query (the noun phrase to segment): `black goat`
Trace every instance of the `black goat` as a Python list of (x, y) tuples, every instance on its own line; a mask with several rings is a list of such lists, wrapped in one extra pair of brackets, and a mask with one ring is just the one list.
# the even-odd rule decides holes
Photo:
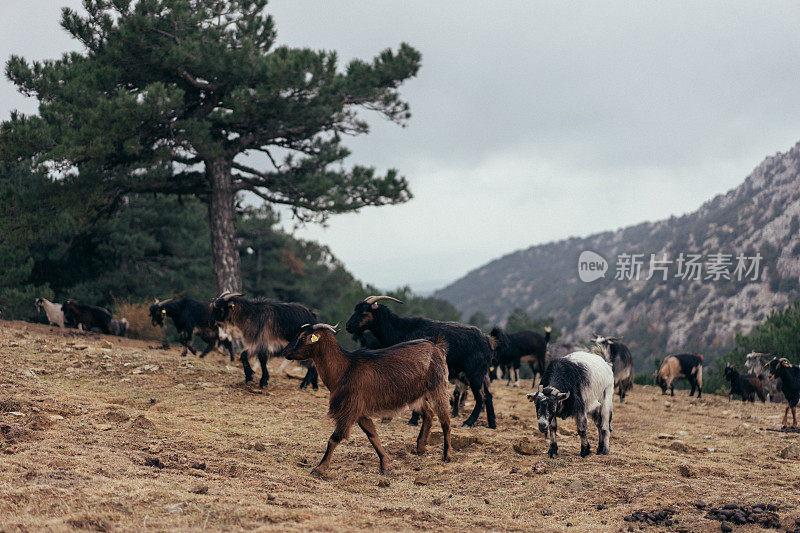
[(527, 362), (531, 368), (533, 380), (532, 387), (534, 387), (537, 379), (537, 375), (542, 375), (546, 367), (546, 360), (547, 346), (551, 336), (551, 327), (545, 327), (545, 336), (532, 331), (522, 331), (508, 334), (501, 327), (496, 327), (491, 330), (490, 335), (495, 341), (495, 354), (497, 365), (503, 368), (508, 368), (510, 373), (509, 384), (511, 383), (512, 375), (515, 380), (515, 386), (519, 386), (518, 372), (522, 361)]
[(761, 381), (756, 375), (740, 374), (732, 364), (728, 363), (723, 374), (723, 378), (731, 383), (731, 389), (728, 396), (730, 401), (733, 395), (737, 394), (741, 396), (743, 402), (746, 401), (754, 402), (757, 395), (762, 402), (766, 402), (766, 398)]
[(187, 350), (196, 356), (196, 352), (192, 344), (192, 335), (195, 334), (208, 344), (199, 357), (204, 357), (212, 350), (221, 345), (229, 351), (231, 362), (235, 356), (230, 338), (220, 339), (218, 327), (211, 322), (211, 310), (208, 304), (188, 298), (183, 298), (177, 301), (170, 299), (162, 301), (157, 300), (150, 306), (149, 313), (154, 326), (163, 327), (165, 317), (170, 317), (179, 333), (179, 341), (183, 347), (182, 356), (186, 356)]
[(383, 299), (397, 300), (388, 296), (371, 296), (356, 305), (353, 313), (346, 325), (346, 330), (352, 334), (359, 334), (366, 330), (371, 331), (383, 348), (409, 340), (443, 338), (447, 345), (447, 362), (450, 380), (458, 379), (460, 374), (464, 375), (475, 398), (475, 407), (463, 425), (473, 426), (486, 403), (487, 421), (490, 428), (496, 428), (495, 413), (487, 375), (493, 356), (493, 349), (488, 337), (475, 327), (455, 322), (442, 322), (419, 317), (400, 317), (378, 302)]
[(800, 399), (800, 366), (791, 364), (786, 358), (774, 358), (765, 366), (769, 371), (771, 379), (781, 379), (781, 389), (788, 403), (782, 422), (786, 427), (788, 414), (791, 409), (793, 421), (792, 426), (797, 427), (796, 408)]
[[(254, 355), (258, 357), (262, 373), (259, 383), (260, 388), (268, 385), (269, 375), (267, 367), (268, 358), (283, 348), (300, 330), (303, 325), (317, 323), (317, 315), (299, 303), (286, 303), (263, 299), (248, 299), (239, 294), (225, 293), (211, 303), (211, 320), (213, 324), (235, 330), (241, 334), (245, 348), (240, 357), (245, 375), (245, 383), (252, 381), (254, 372), (249, 362), (249, 356)], [(302, 365), (308, 369), (300, 387), (304, 388), (310, 384), (316, 390), (318, 386), (318, 373), (312, 362), (306, 362)]]
[(112, 319), (111, 313), (105, 308), (83, 304), (71, 299), (65, 302), (62, 306), (65, 321), (75, 325), (80, 329), (89, 331), (95, 328), (106, 334), (110, 334), (109, 325)]

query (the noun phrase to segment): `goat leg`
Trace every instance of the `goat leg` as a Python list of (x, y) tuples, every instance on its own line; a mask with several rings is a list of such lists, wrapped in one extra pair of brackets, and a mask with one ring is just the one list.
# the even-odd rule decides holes
[(488, 378), (484, 380), (483, 391), (484, 401), (486, 406), (487, 418), (487, 424), (490, 429), (496, 429), (496, 420), (494, 408), (493, 403), (493, 397), (490, 391), (490, 382)]
[(422, 456), (425, 452), (433, 420), (433, 412), (427, 398), (423, 403), (421, 410), (422, 418), (422, 425), (417, 440), (416, 453)]
[(199, 356), (199, 358), (203, 358), (213, 349), (217, 348), (217, 344), (213, 341), (209, 342), (207, 340), (207, 345), (205, 349), (203, 350)]
[(245, 383), (250, 383), (253, 379), (254, 372), (249, 362), (249, 357), (248, 350), (244, 349), (240, 354), (240, 358), (243, 368), (245, 375)]
[(350, 425), (343, 422), (337, 422), (336, 428), (329, 439), (325, 453), (321, 461), (316, 468), (311, 471), (311, 474), (317, 476), (323, 476), (329, 467), (333, 452), (344, 437), (348, 434)]
[(413, 410), (412, 415), (408, 422), (408, 425), (415, 426), (419, 425), (420, 412)]
[(475, 405), (469, 417), (464, 421), (463, 426), (471, 427), (475, 424), (483, 408), (484, 398), (481, 390), (483, 383), (482, 379), (478, 380), (474, 379), (470, 379), (470, 388), (472, 391), (475, 401)]
[(381, 444), (374, 424), (372, 420), (366, 416), (362, 416), (358, 421), (358, 424), (367, 436), (370, 442), (378, 455), (380, 464), (380, 473), (384, 475), (388, 473), (390, 462), (388, 455)]
[(438, 393), (435, 398), (433, 407), (442, 427), (443, 439), (443, 461), (448, 462), (452, 460), (451, 451), (451, 425), (446, 400), (447, 396), (446, 389), (443, 386), (443, 390)]
[(585, 412), (576, 413), (576, 421), (577, 431), (581, 441), (581, 447), (580, 456), (585, 457), (591, 454), (591, 448), (586, 434), (588, 423)]
[(259, 350), (258, 357), (261, 369), (261, 377), (259, 383), (259, 387), (263, 388), (263, 387), (267, 386), (269, 379), (269, 372), (267, 368), (268, 354), (265, 350)]
[(558, 452), (557, 439), (557, 419), (554, 418), (550, 424), (549, 429), (549, 440), (550, 444), (548, 452), (548, 457), (552, 458), (556, 457)]

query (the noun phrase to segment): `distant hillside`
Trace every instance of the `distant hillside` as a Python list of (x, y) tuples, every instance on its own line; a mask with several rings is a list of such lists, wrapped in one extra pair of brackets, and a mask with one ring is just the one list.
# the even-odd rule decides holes
[[(710, 355), (732, 345), (735, 332), (746, 332), (773, 310), (800, 298), (800, 235), (800, 142), (787, 152), (766, 158), (740, 186), (709, 201), (693, 213), (656, 222), (645, 223), (615, 231), (539, 245), (504, 256), (476, 270), (434, 294), (453, 303), (467, 317), (479, 310), (500, 324), (514, 307), (520, 306), (533, 317), (552, 316), (572, 340), (585, 339), (595, 330), (626, 337), (642, 372), (652, 367), (646, 362), (674, 350), (700, 350)], [(609, 262), (605, 277), (588, 283), (578, 278), (578, 258), (585, 249), (597, 252)], [(640, 279), (614, 280), (622, 253), (643, 255)], [(680, 254), (702, 253), (702, 280), (680, 278), (677, 260)], [(754, 267), (754, 256), (761, 254), (757, 280), (736, 278), (737, 254), (745, 255), (744, 267)], [(665, 265), (668, 279), (662, 281), (663, 271), (654, 270), (652, 279), (647, 280), (651, 254), (674, 262)], [(715, 279), (712, 253), (730, 254), (730, 265), (717, 261), (721, 273), (730, 272), (732, 280)]]

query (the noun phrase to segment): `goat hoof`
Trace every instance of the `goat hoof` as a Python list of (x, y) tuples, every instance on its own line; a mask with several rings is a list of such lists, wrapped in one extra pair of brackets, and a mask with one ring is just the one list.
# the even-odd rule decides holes
[(268, 385), (268, 381), (262, 380), (260, 380), (259, 383), (259, 387), (262, 388), (266, 387)]
[(321, 478), (325, 477), (326, 473), (326, 470), (321, 470), (317, 468), (315, 468), (311, 470), (310, 474), (315, 477)]
[(245, 376), (245, 383), (249, 383), (253, 381), (253, 377), (251, 376)]
[(488, 427), (491, 429), (496, 429), (497, 427), (495, 422), (490, 422), (489, 424), (488, 422)]
[(590, 449), (587, 447), (586, 449), (582, 449), (580, 453), (580, 456), (583, 457), (589, 456), (591, 453)]
[(471, 427), (474, 425), (475, 421), (473, 420), (468, 419), (463, 422), (462, 426)]

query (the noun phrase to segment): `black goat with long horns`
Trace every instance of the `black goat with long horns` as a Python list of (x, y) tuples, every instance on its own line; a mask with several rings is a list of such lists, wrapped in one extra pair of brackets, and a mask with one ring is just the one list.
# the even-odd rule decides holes
[(389, 296), (371, 296), (356, 305), (353, 313), (346, 325), (346, 330), (352, 334), (360, 334), (366, 330), (370, 330), (382, 347), (387, 347), (403, 342), (419, 339), (433, 340), (440, 337), (447, 343), (446, 356), (450, 380), (458, 379), (461, 374), (465, 377), (475, 398), (475, 407), (463, 425), (473, 426), (486, 403), (487, 421), (490, 428), (496, 428), (495, 414), (492, 397), (486, 377), (493, 357), (493, 349), (488, 337), (475, 327), (459, 323), (437, 321), (419, 317), (401, 317), (394, 313), (387, 307), (379, 303), (382, 300), (401, 301)]

